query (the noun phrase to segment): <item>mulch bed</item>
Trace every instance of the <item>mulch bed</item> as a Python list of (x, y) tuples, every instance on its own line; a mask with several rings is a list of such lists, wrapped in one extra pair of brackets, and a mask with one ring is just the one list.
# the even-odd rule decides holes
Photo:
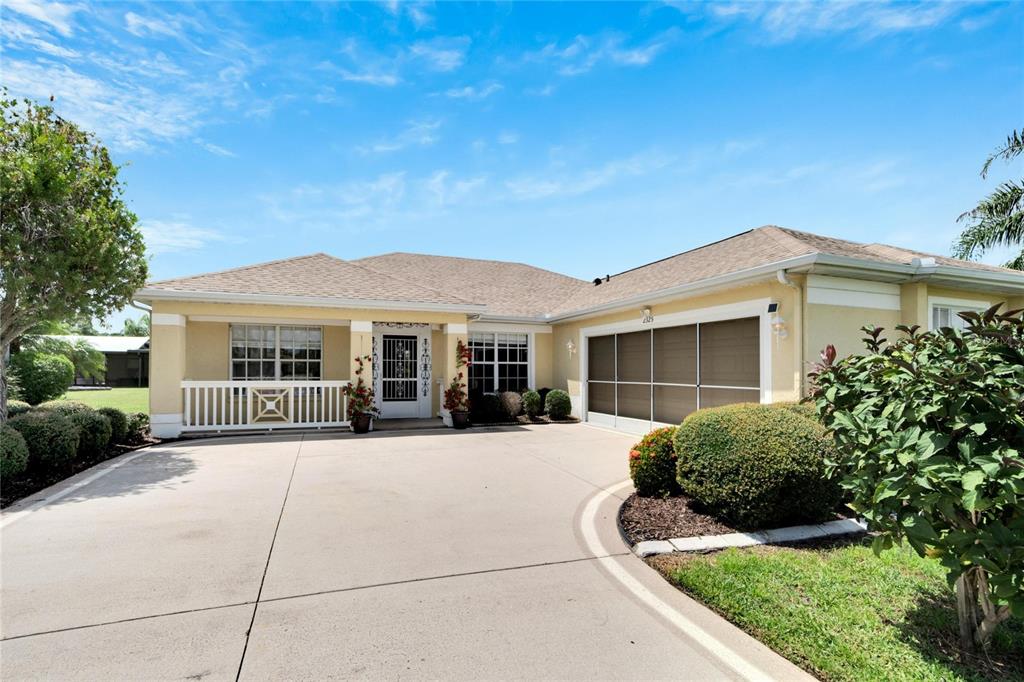
[(89, 459), (76, 459), (65, 468), (58, 471), (43, 471), (30, 469), (15, 477), (5, 478), (0, 493), (0, 508), (5, 508), (18, 501), (35, 493), (105, 461), (129, 452), (151, 445), (163, 442), (153, 438), (148, 438), (144, 442), (132, 445), (114, 445), (109, 447), (107, 451), (97, 457)]
[(471, 421), (470, 426), (501, 426), (518, 425), (541, 424), (558, 424), (579, 423), (579, 419), (572, 417), (560, 420), (555, 420), (551, 419), (546, 415), (542, 415), (535, 418), (531, 418), (525, 415), (521, 415), (513, 421)]
[(631, 544), (649, 540), (664, 540), (705, 535), (716, 535), (737, 532), (737, 530), (716, 518), (702, 513), (691, 507), (691, 501), (683, 495), (665, 498), (640, 497), (633, 493), (622, 505), (620, 511), (620, 526)]

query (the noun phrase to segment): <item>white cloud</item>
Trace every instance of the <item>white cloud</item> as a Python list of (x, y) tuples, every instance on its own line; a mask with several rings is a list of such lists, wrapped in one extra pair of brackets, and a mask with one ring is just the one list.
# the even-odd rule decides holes
[(223, 157), (232, 158), (237, 157), (237, 154), (230, 150), (219, 145), (207, 141), (201, 138), (195, 138), (193, 141), (196, 145), (215, 155)]
[(79, 5), (65, 4), (54, 2), (47, 2), (43, 0), (6, 0), (4, 4), (5, 8), (52, 27), (64, 36), (70, 36), (73, 32), (71, 21), (75, 13), (84, 9)]
[(556, 197), (576, 196), (590, 192), (628, 178), (646, 175), (666, 167), (673, 162), (672, 158), (659, 153), (643, 153), (622, 159), (610, 161), (598, 167), (573, 173), (559, 172), (522, 176), (506, 181), (505, 185), (512, 198), (523, 200), (534, 200)]
[(148, 34), (159, 34), (176, 37), (180, 34), (180, 26), (175, 26), (170, 22), (151, 17), (144, 17), (132, 12), (127, 12), (124, 17), (127, 31), (135, 36), (142, 37)]
[(549, 84), (540, 88), (528, 88), (524, 90), (524, 94), (534, 96), (546, 97), (552, 95), (555, 91), (554, 85)]
[(446, 38), (442, 37), (427, 41), (419, 41), (412, 44), (409, 48), (409, 54), (414, 58), (422, 62), (431, 70), (443, 72), (449, 72), (459, 68), (464, 64), (471, 40), (467, 37)]
[(447, 170), (438, 170), (424, 181), (424, 185), (429, 193), (434, 196), (437, 206), (447, 206), (458, 203), (463, 200), (485, 184), (486, 178), (482, 176), (458, 180), (450, 180), (452, 173)]
[(667, 3), (687, 14), (704, 16), (721, 23), (744, 21), (754, 24), (770, 42), (786, 42), (805, 36), (823, 35), (835, 33), (854, 33), (867, 40), (889, 34), (935, 27), (961, 11), (964, 3), (944, 2), (913, 3), (884, 0), (865, 1), (855, 0), (838, 0), (831, 2), (820, 2), (808, 0), (792, 0), (787, 2), (764, 3), (746, 2), (714, 3), (674, 2)]
[(234, 242), (239, 241), (214, 230), (195, 227), (188, 222), (181, 220), (164, 221), (160, 220), (147, 220), (140, 222), (139, 228), (143, 236), (149, 255), (155, 255), (200, 250), (212, 244), (229, 241)]
[(478, 87), (470, 86), (465, 86), (461, 88), (451, 88), (444, 92), (445, 96), (453, 99), (482, 100), (498, 92), (503, 89), (503, 85), (493, 82), (483, 86)]
[(396, 85), (399, 81), (397, 74), (386, 72), (369, 70), (361, 72), (355, 72), (344, 69), (340, 69), (339, 74), (343, 80), (353, 82), (363, 83), (371, 85), (390, 87)]
[[(622, 66), (642, 67), (650, 63), (672, 42), (677, 38), (678, 30), (673, 28), (661, 33), (642, 44), (628, 46), (624, 36), (617, 34), (598, 36), (577, 35), (568, 45), (561, 46), (557, 43), (549, 43), (539, 50), (525, 54), (523, 59), (528, 62), (553, 63), (558, 73), (565, 76), (575, 76), (589, 72), (599, 64), (605, 63)], [(550, 92), (539, 91), (531, 94), (550, 94)]]
[(516, 144), (519, 140), (519, 134), (514, 131), (506, 130), (499, 133), (497, 140), (498, 144), (507, 145)]
[(375, 153), (386, 153), (398, 151), (411, 146), (431, 146), (439, 140), (438, 132), (442, 123), (439, 119), (409, 121), (404, 129), (392, 137), (383, 138), (372, 144), (358, 147), (357, 151), (364, 154)]

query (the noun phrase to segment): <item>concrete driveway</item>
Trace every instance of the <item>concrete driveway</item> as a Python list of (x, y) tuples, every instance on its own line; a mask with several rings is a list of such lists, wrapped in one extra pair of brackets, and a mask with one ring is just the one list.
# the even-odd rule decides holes
[[(3, 514), (0, 673), (4, 679), (300, 679), (342, 677), (385, 678), (577, 678), (795, 679), (799, 670), (667, 585), (628, 550), (615, 531), (615, 511), (626, 494), (626, 452), (634, 438), (582, 425), (455, 431), (444, 430), (370, 435), (292, 435), (193, 441), (153, 448), (96, 468), (13, 507)], [(42, 497), (64, 496), (34, 508)]]

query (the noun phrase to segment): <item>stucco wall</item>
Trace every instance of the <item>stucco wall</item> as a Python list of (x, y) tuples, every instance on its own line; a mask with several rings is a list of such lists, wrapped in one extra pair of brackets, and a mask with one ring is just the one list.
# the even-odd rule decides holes
[(534, 341), (534, 385), (530, 388), (537, 389), (551, 386), (554, 379), (553, 370), (553, 355), (555, 351), (553, 347), (553, 333), (534, 333), (533, 337)]
[(818, 361), (820, 352), (829, 344), (835, 345), (839, 357), (863, 352), (864, 346), (861, 340), (866, 335), (860, 330), (864, 325), (880, 326), (886, 329), (888, 334), (901, 321), (900, 310), (882, 310), (860, 307), (808, 304), (807, 309), (807, 345), (806, 362), (812, 364)]

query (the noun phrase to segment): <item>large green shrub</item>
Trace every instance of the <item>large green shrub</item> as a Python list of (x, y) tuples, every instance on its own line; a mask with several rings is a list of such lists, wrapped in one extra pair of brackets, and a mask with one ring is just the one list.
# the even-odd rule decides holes
[(679, 494), (680, 490), (676, 477), (677, 458), (675, 453), (674, 440), (677, 427), (663, 427), (646, 434), (629, 452), (629, 470), (637, 495), (645, 497), (664, 497)]
[(75, 412), (68, 417), (79, 428), (79, 435), (78, 456), (83, 459), (92, 460), (103, 454), (110, 442), (112, 429), (110, 420), (105, 416), (91, 410), (87, 412)]
[(34, 410), (9, 419), (7, 423), (22, 434), (28, 447), (30, 466), (37, 466), (47, 469), (59, 469), (71, 462), (76, 456), (79, 440), (79, 430), (69, 417), (54, 412)]
[(522, 395), (522, 401), (523, 409), (526, 415), (531, 418), (537, 417), (542, 412), (542, 403), (540, 395), (537, 391), (531, 390), (527, 390)]
[(470, 418), (473, 423), (478, 424), (485, 424), (489, 423), (502, 422), (507, 419), (499, 397), (494, 394), (484, 394), (480, 393), (470, 397)]
[(812, 404), (805, 402), (784, 402), (773, 404), (777, 407), (788, 410), (793, 413), (812, 420), (816, 422), (820, 422), (816, 408)]
[(548, 392), (545, 402), (545, 411), (552, 420), (562, 420), (567, 418), (571, 412), (571, 401), (569, 395), (564, 391), (559, 389), (555, 389)]
[(27, 445), (22, 435), (19, 431), (7, 424), (2, 424), (0, 428), (0, 478), (6, 479), (24, 472), (28, 465), (29, 453)]
[(12, 417), (30, 410), (32, 406), (20, 400), (7, 400), (7, 409), (8, 417)]
[(111, 407), (103, 407), (96, 410), (96, 412), (104, 416), (110, 421), (111, 429), (111, 433), (110, 442), (118, 444), (125, 443), (128, 432), (128, 415), (118, 409)]
[(963, 647), (983, 646), (997, 625), (1012, 613), (1024, 618), (1024, 325), (1019, 312), (1000, 316), (997, 306), (983, 313), (961, 313), (970, 326), (963, 333), (947, 327), (927, 334), (900, 325), (901, 338), (889, 343), (880, 338), (882, 330), (865, 328), (867, 353), (835, 361), (835, 349), (831, 346), (822, 353), (823, 362), (812, 375), (815, 404), (823, 422), (832, 430), (837, 447), (829, 466), (842, 476), (842, 486), (852, 498), (851, 506), (866, 517), (871, 529), (878, 533), (873, 545), (877, 552), (905, 539), (920, 555), (938, 558), (947, 569), (950, 582), (956, 584)]
[(11, 355), (11, 372), (16, 375), (20, 386), (21, 398), (33, 405), (60, 397), (74, 380), (74, 364), (62, 355), (24, 351)]
[(737, 404), (697, 411), (686, 418), (676, 432), (677, 479), (682, 491), (714, 514), (743, 528), (769, 528), (827, 519), (840, 501), (840, 490), (836, 481), (827, 475), (825, 460), (833, 446), (825, 429), (820, 425), (787, 409), (770, 405)]

